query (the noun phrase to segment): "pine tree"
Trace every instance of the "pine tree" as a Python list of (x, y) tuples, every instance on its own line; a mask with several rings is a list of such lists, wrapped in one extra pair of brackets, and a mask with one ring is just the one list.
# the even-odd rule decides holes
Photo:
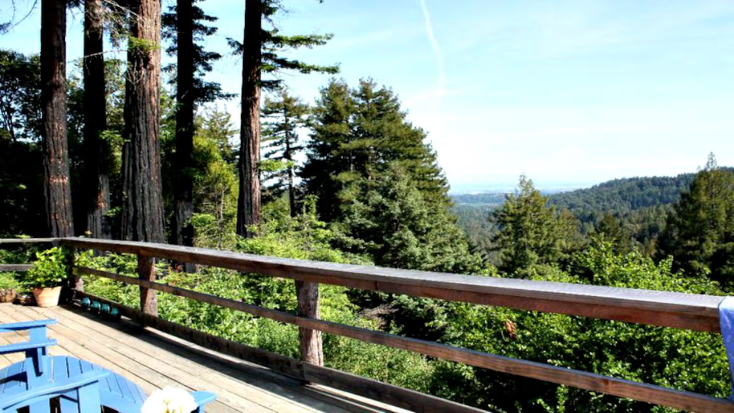
[(726, 283), (734, 281), (734, 225), (734, 173), (718, 167), (714, 155), (710, 154), (705, 168), (697, 173), (688, 191), (684, 191), (669, 217), (660, 240), (660, 257), (672, 255), (675, 269), (680, 269), (690, 275), (709, 274), (713, 279)]
[(343, 218), (335, 225), (337, 233), (350, 238), (349, 245), (359, 252), (367, 252), (373, 257), (375, 264), (382, 266), (430, 271), (460, 273), (477, 273), (483, 271), (483, 263), (480, 255), (471, 252), (466, 236), (457, 226), (454, 218), (447, 209), (433, 203), (427, 193), (421, 191), (399, 163), (393, 161), (388, 165), (386, 170), (377, 177), (371, 186), (370, 190), (345, 205)]
[(567, 257), (569, 251), (575, 248), (575, 235), (578, 231), (578, 224), (567, 214), (559, 213), (552, 207), (548, 207), (548, 199), (535, 189), (531, 180), (522, 174), (516, 193), (508, 195), (504, 204), (493, 212), (492, 217), (499, 230), (493, 241), (496, 250), (500, 251), (502, 261), (500, 269), (510, 274), (521, 276), (526, 270), (538, 265), (553, 265)]
[(302, 172), (308, 192), (319, 197), (318, 205), (320, 217), (328, 221), (338, 220), (342, 215), (337, 205), (353, 200), (354, 195), (369, 190), (372, 182), (393, 162), (399, 164), (427, 200), (444, 208), (450, 206), (447, 182), (437, 162), (435, 153), (429, 145), (425, 143), (426, 133), (408, 122), (397, 97), (390, 89), (377, 86), (373, 80), (361, 80), (359, 87), (350, 90), (344, 82), (333, 79), (329, 85), (321, 90), (321, 95), (314, 110), (313, 131), (308, 147), (308, 160)]
[(280, 85), (281, 79), (262, 79), (262, 73), (275, 75), (284, 70), (294, 70), (301, 73), (323, 72), (328, 73), (337, 73), (337, 66), (320, 66), (282, 57), (283, 50), (305, 47), (309, 48), (327, 43), (331, 35), (301, 35), (289, 36), (281, 35), (276, 27), (263, 30), (262, 21), (274, 22), (274, 15), (283, 7), (279, 0), (246, 0), (244, 41), (241, 43), (229, 38), (230, 45), (243, 56), (243, 78), (241, 98), (242, 102), (240, 160), (238, 168), (240, 181), (237, 222), (237, 234), (244, 236), (254, 235), (246, 228), (260, 223), (260, 185), (259, 181), (260, 145), (260, 102), (261, 88), (274, 89)]
[(263, 157), (271, 163), (268, 168), (262, 167), (263, 171), (269, 169), (263, 182), (270, 181), (274, 183), (267, 188), (277, 196), (285, 191), (288, 195), (291, 216), (296, 216), (297, 212), (296, 203), (295, 173), (296, 167), (296, 155), (303, 150), (299, 137), (298, 130), (307, 127), (310, 108), (299, 99), (290, 95), (286, 89), (281, 89), (275, 100), (266, 98), (262, 114), (263, 122), (263, 133), (262, 146), (265, 151)]
[(426, 134), (408, 122), (397, 97), (390, 89), (377, 86), (372, 80), (363, 80), (357, 88), (350, 90), (344, 82), (333, 80), (323, 90), (314, 110), (313, 131), (308, 146), (308, 157), (302, 173), (308, 193), (319, 197), (320, 216), (334, 225), (341, 247), (352, 252), (371, 254), (378, 265), (406, 268), (456, 272), (475, 272), (480, 270), (481, 260), (477, 254), (471, 253), (465, 235), (457, 228), (455, 219), (449, 211), (448, 187), (430, 146), (425, 143)]
[(66, 237), (74, 235), (71, 197), (67, 133), (66, 108), (66, 0), (43, 0), (41, 6), (41, 87), (42, 133), (44, 153), (44, 169), (45, 173), (44, 188), (48, 225), (52, 237)]
[(317, 202), (317, 209), (320, 219), (327, 222), (335, 220), (339, 214), (339, 204), (337, 195), (342, 189), (341, 184), (336, 180), (336, 176), (351, 168), (351, 160), (340, 152), (340, 146), (342, 142), (348, 142), (351, 138), (352, 126), (351, 121), (354, 105), (348, 86), (345, 82), (332, 79), (326, 87), (322, 88), (314, 110), (312, 125), (313, 132), (307, 146), (307, 160), (301, 172), (301, 176), (304, 180), (307, 193), (316, 196)]

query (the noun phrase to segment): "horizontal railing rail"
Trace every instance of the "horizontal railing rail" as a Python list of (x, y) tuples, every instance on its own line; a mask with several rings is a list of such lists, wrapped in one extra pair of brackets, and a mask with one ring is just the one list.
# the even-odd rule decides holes
[[(265, 308), (161, 283), (155, 281), (153, 258), (158, 258), (293, 279), (313, 287), (322, 283), (360, 289), (527, 310), (539, 311), (709, 332), (719, 332), (718, 306), (723, 297), (562, 283), (436, 273), (278, 258), (214, 250), (160, 244), (75, 238), (60, 238), (57, 244), (70, 248), (133, 254), (138, 255), (139, 273), (137, 278), (83, 267), (74, 267), (73, 276), (92, 275), (140, 286), (142, 314), (148, 317), (158, 316), (154, 303), (155, 291), (171, 294), (298, 326), (302, 332), (323, 332), (419, 353), (429, 356), (493, 370), (680, 409), (705, 412), (733, 411), (734, 402), (709, 396), (530, 361), (512, 358), (325, 321), (318, 318), (318, 312), (300, 312), (305, 300), (318, 300), (317, 295), (308, 297), (299, 293), (299, 314)], [(305, 364), (314, 363), (312, 355), (302, 354)], [(302, 352), (307, 353), (309, 346), (302, 342)], [(407, 405), (415, 407), (415, 400), (411, 400)]]

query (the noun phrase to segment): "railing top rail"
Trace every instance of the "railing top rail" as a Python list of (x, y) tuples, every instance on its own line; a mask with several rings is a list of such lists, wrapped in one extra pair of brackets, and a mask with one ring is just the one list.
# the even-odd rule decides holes
[(5, 238), (7, 239), (0, 238), (0, 244), (7, 244), (5, 245), (14, 244), (24, 244), (45, 243), (53, 243), (58, 242), (59, 238)]
[(132, 253), (263, 274), (393, 293), (398, 293), (531, 310), (545, 311), (708, 331), (719, 331), (718, 306), (723, 297), (691, 294), (540, 281), (524, 280), (407, 270), (368, 266), (308, 261), (162, 244), (77, 238), (60, 239), (61, 244), (73, 247), (106, 250), (125, 253)]
[[(162, 244), (81, 238), (58, 238), (59, 243), (70, 247), (136, 254), (262, 274), (370, 290), (529, 310), (550, 312), (705, 331), (719, 331), (718, 305), (724, 297), (692, 294), (554, 282), (512, 279), (397, 269), (371, 266), (330, 263), (262, 256), (235, 252)], [(29, 238), (23, 242), (33, 242)], [(39, 242), (49, 242), (48, 238)], [(1, 245), (8, 240), (0, 240)]]

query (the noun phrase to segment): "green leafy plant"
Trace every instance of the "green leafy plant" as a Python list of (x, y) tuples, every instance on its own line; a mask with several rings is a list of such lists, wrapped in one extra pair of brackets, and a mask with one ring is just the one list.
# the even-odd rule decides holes
[(14, 289), (18, 287), (18, 282), (13, 273), (7, 272), (0, 272), (0, 290)]
[(24, 279), (23, 282), (28, 288), (40, 288), (57, 287), (66, 279), (66, 252), (59, 247), (55, 247), (36, 254), (36, 260)]

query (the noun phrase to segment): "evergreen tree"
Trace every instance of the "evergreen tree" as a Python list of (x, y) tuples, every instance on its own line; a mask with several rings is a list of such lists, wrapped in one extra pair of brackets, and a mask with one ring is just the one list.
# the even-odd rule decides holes
[(52, 237), (65, 237), (74, 236), (67, 136), (66, 101), (66, 0), (43, 0), (41, 6), (41, 89), (42, 131), (44, 155), (44, 169), (45, 173), (44, 190), (48, 227)]
[(613, 245), (615, 253), (621, 254), (625, 254), (633, 251), (634, 247), (630, 232), (621, 226), (619, 222), (611, 213), (607, 212), (603, 217), (596, 227), (596, 233), (604, 236), (604, 239)]
[(295, 175), (295, 156), (304, 149), (299, 140), (298, 129), (307, 127), (310, 108), (299, 99), (290, 95), (285, 88), (278, 92), (277, 99), (273, 100), (266, 98), (262, 114), (263, 120), (263, 136), (262, 145), (265, 152), (263, 156), (269, 163), (268, 167), (261, 167), (266, 174), (264, 182), (270, 181), (274, 182), (267, 188), (276, 196), (287, 191), (291, 215), (295, 217), (297, 213), (296, 204), (296, 190), (294, 181)]
[(122, 226), (121, 235), (123, 239), (151, 242), (164, 242), (163, 203), (160, 152), (160, 109), (159, 105), (160, 77), (160, 2), (156, 0), (130, 0), (130, 10), (132, 16), (128, 44), (125, 104), (124, 110), (126, 143), (123, 152), (123, 185)]
[(673, 255), (674, 268), (682, 270), (689, 275), (708, 274), (714, 279), (726, 283), (734, 281), (734, 225), (734, 173), (718, 167), (714, 155), (710, 154), (705, 168), (697, 173), (688, 191), (682, 192), (680, 200), (675, 204), (660, 240), (661, 256)]
[(333, 221), (339, 215), (339, 204), (337, 195), (342, 188), (341, 184), (337, 181), (336, 176), (345, 171), (349, 170), (351, 166), (350, 160), (341, 154), (340, 147), (341, 143), (348, 142), (351, 138), (352, 127), (351, 122), (354, 105), (348, 86), (345, 82), (332, 79), (326, 87), (322, 88), (313, 113), (311, 138), (307, 146), (307, 160), (302, 169), (301, 176), (304, 180), (307, 193), (316, 196), (318, 213), (321, 219), (327, 222)]
[(534, 187), (532, 181), (522, 174), (516, 193), (508, 195), (504, 204), (493, 212), (492, 216), (499, 230), (494, 239), (495, 248), (500, 251), (502, 263), (500, 269), (510, 274), (522, 273), (526, 270), (538, 265), (552, 265), (566, 258), (568, 252), (574, 247), (577, 230), (577, 225), (573, 219), (566, 214), (558, 214), (554, 208), (547, 205), (548, 199), (540, 194)]
[(43, 237), (48, 235), (46, 224), (44, 196), (42, 189), (44, 180), (43, 155), (39, 142), (41, 133), (40, 88), (40, 63), (38, 55), (28, 56), (13, 51), (0, 49), (0, 195), (0, 236), (14, 236), (21, 234)]
[(279, 0), (246, 0), (244, 42), (240, 43), (230, 38), (229, 43), (235, 50), (243, 55), (243, 78), (241, 98), (242, 105), (239, 173), (240, 185), (238, 202), (237, 233), (243, 236), (253, 235), (246, 227), (260, 223), (260, 192), (259, 173), (261, 132), (260, 127), (260, 102), (261, 88), (274, 89), (282, 82), (277, 79), (262, 79), (261, 73), (276, 74), (284, 70), (294, 70), (301, 73), (321, 72), (337, 73), (337, 66), (320, 66), (282, 57), (285, 50), (304, 47), (310, 48), (325, 44), (332, 35), (303, 35), (287, 36), (280, 34), (278, 28), (263, 29), (262, 20), (273, 23), (275, 14), (283, 8)]
[(343, 217), (334, 227), (339, 235), (348, 237), (347, 245), (355, 252), (366, 252), (373, 257), (376, 265), (400, 268), (442, 272), (465, 273), (479, 273), (483, 271), (483, 264), (480, 256), (471, 252), (465, 235), (457, 226), (454, 218), (447, 209), (436, 205), (417, 187), (403, 167), (398, 162), (391, 162), (383, 172), (379, 174), (367, 192), (356, 197), (345, 205)]
[(0, 133), (14, 142), (34, 140), (39, 140), (41, 136), (41, 116), (40, 59), (38, 55), (28, 56), (9, 50), (0, 50)]
[(428, 201), (443, 208), (450, 206), (447, 181), (438, 166), (435, 153), (430, 146), (424, 142), (426, 135), (424, 131), (415, 127), (406, 120), (406, 113), (401, 110), (399, 100), (390, 89), (378, 86), (371, 80), (362, 80), (357, 88), (350, 90), (344, 81), (332, 80), (328, 86), (322, 89), (315, 110), (311, 140), (308, 146), (308, 160), (302, 172), (308, 192), (319, 197), (319, 215), (327, 221), (339, 220), (343, 215), (337, 205), (351, 202), (359, 193), (366, 193), (377, 178), (394, 162), (400, 166)]
[(83, 174), (84, 202), (86, 213), (86, 221), (85, 232), (89, 231), (91, 236), (97, 238), (111, 238), (111, 227), (105, 217), (111, 206), (110, 191), (110, 182), (111, 150), (109, 142), (102, 136), (107, 127), (106, 93), (104, 47), (104, 8), (101, 0), (85, 0), (84, 5), (84, 58), (83, 65), (84, 87), (83, 91), (84, 157), (85, 173)]
[(174, 42), (166, 51), (171, 55), (176, 54), (176, 64), (168, 66), (166, 70), (175, 71), (176, 75), (172, 80), (176, 85), (176, 131), (174, 181), (173, 189), (174, 200), (170, 239), (173, 244), (192, 246), (194, 236), (191, 221), (194, 211), (193, 199), (194, 185), (194, 144), (196, 103), (212, 102), (217, 99), (232, 97), (223, 93), (219, 84), (205, 81), (203, 76), (212, 70), (212, 64), (221, 58), (219, 53), (205, 51), (201, 44), (206, 37), (216, 33), (217, 27), (208, 26), (206, 22), (214, 22), (218, 19), (206, 14), (190, 0), (178, 0), (162, 18), (163, 37)]
[(308, 193), (319, 197), (320, 216), (332, 223), (341, 247), (355, 253), (370, 253), (378, 265), (406, 268), (454, 272), (476, 272), (481, 270), (481, 258), (470, 251), (465, 235), (456, 226), (455, 218), (449, 212), (448, 186), (436, 162), (435, 154), (425, 142), (425, 133), (408, 122), (397, 97), (390, 89), (377, 86), (372, 80), (363, 80), (358, 87), (350, 90), (343, 81), (333, 80), (323, 90), (314, 110), (312, 135), (308, 145), (308, 157), (302, 173)]

